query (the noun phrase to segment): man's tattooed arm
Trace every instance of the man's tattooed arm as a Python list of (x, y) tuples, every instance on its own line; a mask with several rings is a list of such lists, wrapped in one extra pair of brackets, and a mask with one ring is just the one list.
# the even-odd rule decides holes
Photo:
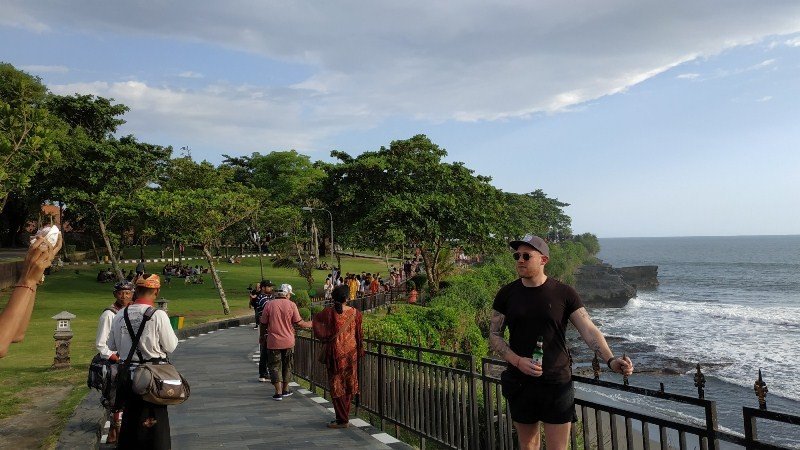
[(613, 353), (609, 347), (605, 338), (598, 328), (594, 324), (585, 308), (581, 308), (572, 313), (570, 320), (579, 332), (581, 336), (591, 350), (598, 353), (601, 358), (605, 361), (609, 358), (613, 357)]
[(515, 366), (519, 358), (510, 348), (503, 336), (505, 328), (505, 317), (503, 314), (493, 310), (490, 324), (489, 341), (490, 347), (507, 361)]

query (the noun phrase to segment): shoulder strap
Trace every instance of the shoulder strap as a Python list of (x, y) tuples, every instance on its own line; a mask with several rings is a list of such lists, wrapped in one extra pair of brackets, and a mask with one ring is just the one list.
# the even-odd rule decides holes
[(330, 341), (332, 341), (343, 331), (349, 327), (349, 326), (354, 320), (358, 313), (358, 311), (354, 309), (354, 314), (345, 322), (343, 326), (339, 328), (335, 334), (330, 338)]
[(144, 359), (138, 348), (138, 345), (146, 323), (151, 318), (155, 311), (153, 307), (148, 307), (143, 315), (143, 319), (139, 327), (138, 331), (134, 334), (132, 325), (128, 315), (128, 307), (125, 307), (123, 311), (124, 320), (129, 333), (132, 337), (132, 342), (130, 351), (124, 363), (126, 366), (130, 365), (134, 351), (136, 352), (141, 363)]

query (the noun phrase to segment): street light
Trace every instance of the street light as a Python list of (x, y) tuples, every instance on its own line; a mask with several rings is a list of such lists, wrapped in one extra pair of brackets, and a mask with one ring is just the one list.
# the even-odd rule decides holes
[(331, 272), (335, 266), (334, 259), (335, 247), (334, 240), (334, 236), (333, 219), (332, 214), (329, 210), (322, 208), (313, 208), (308, 206), (300, 208), (304, 211), (311, 212), (315, 210), (325, 211), (329, 214), (330, 218), (331, 245), (331, 250), (330, 254), (331, 262)]

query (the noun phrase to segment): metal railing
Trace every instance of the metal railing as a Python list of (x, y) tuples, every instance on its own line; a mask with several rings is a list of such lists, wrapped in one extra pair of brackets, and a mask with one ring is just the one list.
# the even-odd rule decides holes
[[(378, 307), (390, 305), (395, 302), (406, 299), (406, 292), (403, 286), (392, 287), (388, 291), (383, 291), (373, 294), (368, 294), (361, 296), (357, 296), (356, 299), (348, 301), (347, 304), (352, 307), (357, 309), (362, 312), (371, 310)], [(311, 306), (319, 306), (323, 307), (332, 306), (332, 301), (314, 297), (311, 302)]]
[[(359, 365), (360, 400), (356, 405), (379, 418), (381, 429), (388, 425), (417, 435), (421, 449), (430, 441), (448, 448), (463, 449), (517, 449), (518, 445), (507, 403), (501, 392), (499, 374), (506, 366), (506, 362), (484, 358), (477, 367), (475, 356), (465, 354), (378, 341), (365, 340), (366, 354)], [(745, 435), (740, 435), (718, 429), (716, 402), (705, 398), (705, 378), (698, 364), (694, 380), (699, 394), (695, 397), (665, 392), (663, 384), (656, 390), (629, 385), (626, 377), (621, 384), (600, 380), (600, 363), (595, 355), (594, 378), (572, 375), (576, 389), (576, 411), (580, 422), (571, 428), (570, 448), (645, 450), (652, 448), (671, 449), (719, 449), (722, 442), (728, 447), (752, 449), (782, 449), (782, 445), (758, 440), (756, 419), (800, 426), (800, 416), (766, 410), (766, 387), (760, 375), (755, 387), (761, 408), (743, 408)], [(634, 403), (665, 402), (699, 410), (699, 420), (663, 416), (618, 401), (609, 405), (580, 394), (589, 385), (633, 398)], [(316, 362), (315, 354), (319, 351), (319, 342), (309, 336), (298, 336), (295, 351), (295, 374), (309, 381), (313, 391), (318, 387), (328, 391), (326, 368)]]

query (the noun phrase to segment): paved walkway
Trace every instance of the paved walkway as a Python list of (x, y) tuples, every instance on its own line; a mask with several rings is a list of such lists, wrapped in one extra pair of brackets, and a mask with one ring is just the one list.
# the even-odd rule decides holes
[[(185, 404), (169, 407), (173, 449), (234, 448), (239, 449), (356, 448), (382, 449), (411, 447), (382, 432), (361, 419), (352, 419), (349, 429), (328, 429), (325, 424), (334, 419), (332, 405), (324, 399), (295, 385), (293, 395), (281, 401), (271, 400), (275, 390), (270, 383), (258, 383), (256, 332), (252, 327), (252, 320), (248, 317), (242, 321), (249, 322), (239, 326), (240, 320), (235, 318), (224, 324), (207, 324), (179, 333), (184, 336), (171, 359), (190, 383), (192, 389), (190, 398)], [(114, 448), (103, 444), (108, 431), (99, 402), (99, 394), (93, 390), (75, 411), (60, 438), (57, 449), (90, 448), (96, 446), (100, 435), (100, 449)]]
[[(247, 449), (314, 448), (391, 448), (357, 427), (339, 430), (328, 429), (324, 426), (334, 418), (330, 403), (317, 403), (323, 399), (295, 386), (295, 394), (281, 401), (271, 400), (275, 390), (270, 383), (258, 383), (256, 366), (258, 359), (255, 330), (249, 325), (222, 330), (182, 341), (171, 359), (191, 383), (192, 391), (190, 401), (170, 409), (173, 449), (213, 448), (217, 447)], [(369, 425), (361, 420), (355, 422), (364, 425)]]

